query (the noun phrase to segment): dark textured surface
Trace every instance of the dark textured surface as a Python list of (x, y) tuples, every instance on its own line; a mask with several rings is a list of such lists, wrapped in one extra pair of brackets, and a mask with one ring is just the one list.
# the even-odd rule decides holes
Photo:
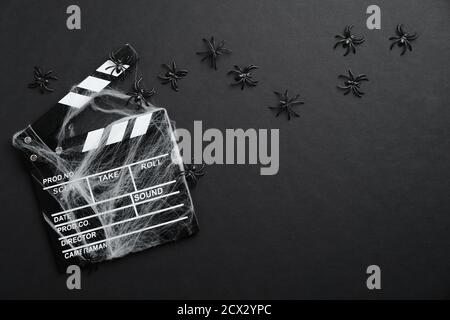
[[(65, 24), (68, 1), (2, 1), (0, 13), (0, 33), (2, 41), (0, 89), (3, 97), (0, 110), (2, 159), (0, 172), (2, 216), (0, 242), (0, 298), (397, 298), (450, 298), (450, 93), (449, 74), (450, 2), (446, 0), (422, 1), (376, 1), (382, 10), (382, 30), (370, 31), (365, 27), (367, 1), (179, 1), (78, 1), (82, 11), (82, 31), (68, 31)], [(66, 290), (64, 275), (58, 274), (28, 177), (21, 160), (10, 145), (11, 136), (51, 107), (71, 86), (88, 75), (110, 49), (127, 42), (133, 44), (141, 55), (140, 67), (147, 84), (158, 89), (157, 103), (167, 108), (178, 127), (191, 129), (195, 120), (203, 120), (204, 128), (280, 128), (280, 173), (275, 176), (260, 176), (257, 166), (211, 166), (193, 194), (201, 231), (195, 238), (151, 250), (100, 266), (99, 271), (84, 274), (81, 292)], [(288, 122), (284, 117), (275, 118), (267, 106), (277, 103), (272, 91), (287, 88), (301, 94), (306, 104), (298, 107), (301, 117)], [(218, 61), (218, 71), (211, 70), (194, 53), (203, 49), (202, 38), (212, 36), (225, 40), (234, 53)], [(244, 91), (228, 87), (231, 79), (224, 74), (234, 65), (252, 63), (262, 67), (254, 73), (261, 85)], [(338, 91), (336, 77), (350, 67), (356, 73), (365, 73), (371, 81), (364, 84), (365, 97), (361, 100)], [(35, 64), (52, 69), (61, 80), (54, 83), (55, 92), (46, 96), (26, 88)], [(342, 56), (342, 49), (333, 52), (334, 36), (350, 23), (355, 25), (354, 32), (365, 36), (367, 42), (358, 47), (357, 55)], [(394, 34), (396, 23), (404, 23), (406, 30), (417, 31), (420, 37), (414, 44), (414, 51), (400, 58), (400, 50), (389, 51), (388, 37)], [(160, 64), (173, 60), (191, 72), (180, 83), (179, 94), (159, 84)], [(382, 267), (382, 291), (367, 291), (365, 269), (372, 263)]]

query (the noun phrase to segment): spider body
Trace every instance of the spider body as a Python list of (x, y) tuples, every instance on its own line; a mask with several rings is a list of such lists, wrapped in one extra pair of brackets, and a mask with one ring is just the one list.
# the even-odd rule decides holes
[(54, 71), (50, 70), (46, 72), (44, 72), (40, 67), (36, 66), (34, 68), (34, 79), (32, 83), (28, 84), (28, 87), (33, 89), (34, 88), (39, 88), (40, 93), (42, 94), (45, 92), (50, 92), (54, 91), (54, 89), (49, 87), (50, 81), (51, 80), (58, 80), (58, 78), (50, 74)]
[(118, 57), (116, 53), (112, 52), (109, 54), (109, 58), (113, 63), (114, 64), (104, 69), (107, 70), (111, 69), (111, 75), (115, 74), (113, 73), (119, 74), (123, 72), (123, 75), (127, 69), (130, 65), (134, 63), (134, 57), (133, 57), (129, 55), (122, 57)]
[(206, 174), (205, 169), (205, 165), (203, 164), (199, 166), (193, 163), (191, 164), (185, 164), (184, 167), (184, 171), (179, 175), (185, 177), (189, 187), (193, 188), (196, 186), (199, 179)]
[(361, 98), (365, 93), (360, 90), (360, 86), (362, 81), (369, 81), (365, 74), (361, 74), (355, 77), (351, 70), (348, 70), (348, 76), (344, 75), (339, 75), (338, 78), (342, 78), (345, 80), (344, 85), (345, 86), (337, 86), (339, 89), (344, 90), (344, 95), (348, 95), (351, 91), (355, 96)]
[(251, 64), (243, 68), (240, 67), (236, 65), (234, 66), (234, 70), (229, 71), (228, 74), (230, 74), (234, 75), (234, 81), (236, 81), (230, 85), (235, 86), (240, 86), (242, 91), (246, 85), (252, 87), (256, 86), (258, 83), (258, 81), (253, 79), (253, 75), (252, 75), (251, 71), (255, 69), (258, 69), (259, 67)]
[(391, 37), (390, 36), (389, 40), (393, 41), (390, 47), (391, 51), (395, 45), (396, 45), (403, 48), (401, 55), (405, 54), (407, 50), (412, 51), (412, 47), (411, 42), (412, 41), (416, 40), (418, 37), (417, 33), (409, 34), (405, 32), (404, 32), (402, 24), (398, 24), (396, 30), (397, 36)]
[(184, 77), (188, 74), (188, 70), (177, 70), (177, 68), (175, 62), (173, 61), (171, 66), (167, 64), (162, 64), (163, 67), (167, 70), (164, 75), (158, 75), (158, 77), (162, 82), (162, 84), (166, 84), (170, 83), (171, 86), (173, 90), (178, 91), (179, 91), (178, 85), (178, 81)]
[(355, 36), (355, 35), (351, 33), (351, 29), (353, 28), (353, 25), (347, 25), (345, 28), (343, 35), (337, 35), (334, 37), (338, 40), (334, 46), (334, 50), (335, 48), (336, 50), (337, 46), (342, 45), (342, 47), (346, 49), (344, 56), (346, 56), (352, 51), (354, 55), (355, 53), (356, 55), (356, 50), (355, 46), (361, 44), (365, 41), (363, 37), (359, 38)]
[(291, 98), (289, 96), (287, 88), (283, 94), (279, 92), (274, 91), (275, 95), (278, 97), (279, 101), (278, 106), (274, 107), (269, 106), (269, 109), (275, 110), (277, 111), (276, 116), (277, 117), (283, 112), (287, 113), (288, 119), (289, 120), (291, 120), (291, 117), (299, 117), (299, 113), (298, 115), (293, 109), (294, 105), (304, 104), (304, 102), (300, 100), (299, 99), (300, 95), (298, 94)]
[(221, 55), (226, 54), (230, 54), (232, 51), (224, 47), (225, 43), (225, 41), (220, 41), (218, 45), (216, 45), (214, 37), (211, 37), (210, 40), (204, 38), (203, 40), (207, 46), (208, 51), (197, 52), (196, 54), (205, 56), (200, 60), (202, 61), (206, 61), (204, 60), (209, 59), (211, 67), (217, 70), (217, 60)]
[(133, 86), (133, 90), (127, 94), (131, 96), (130, 97), (127, 102), (127, 105), (131, 100), (135, 103), (141, 106), (145, 103), (145, 106), (149, 106), (150, 104), (148, 101), (152, 96), (156, 94), (156, 91), (153, 87), (150, 91), (145, 89), (141, 84), (142, 78), (141, 76), (134, 84)]

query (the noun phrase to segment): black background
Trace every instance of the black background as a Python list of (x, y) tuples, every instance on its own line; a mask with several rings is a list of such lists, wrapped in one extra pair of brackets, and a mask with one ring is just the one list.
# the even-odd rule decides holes
[[(446, 0), (420, 1), (300, 1), (296, 0), (190, 1), (76, 1), (81, 8), (82, 30), (69, 31), (66, 27), (68, 1), (4, 1), (0, 3), (1, 67), (1, 167), (0, 298), (233, 298), (237, 299), (254, 298), (450, 298), (450, 292), (450, 131), (449, 76), (450, 2)], [(153, 249), (102, 265), (95, 272), (83, 273), (82, 291), (67, 291), (64, 274), (58, 273), (28, 176), (21, 159), (10, 145), (11, 136), (50, 108), (74, 84), (85, 78), (110, 50), (128, 42), (141, 54), (140, 69), (148, 85), (157, 88), (156, 104), (166, 107), (177, 126), (192, 130), (194, 120), (203, 120), (203, 128), (280, 128), (280, 172), (274, 176), (260, 176), (258, 166), (234, 165), (211, 165), (193, 194), (201, 233), (190, 239)], [(301, 94), (306, 104), (297, 108), (302, 116), (289, 122), (284, 116), (277, 117), (266, 107), (277, 102), (272, 91), (287, 89)], [(201, 39), (212, 35), (225, 40), (234, 53), (219, 60), (217, 72), (211, 69), (194, 54), (204, 49)], [(229, 86), (231, 79), (225, 74), (234, 65), (251, 63), (261, 66), (254, 75), (261, 82), (258, 87), (243, 91)], [(336, 89), (338, 75), (348, 69), (367, 75), (371, 81), (363, 85), (364, 99), (344, 95)], [(341, 32), (346, 24), (355, 24), (355, 33), (364, 35), (367, 42), (357, 48), (357, 54), (343, 57), (343, 49), (333, 51), (334, 35)], [(177, 93), (159, 83), (155, 76), (162, 72), (160, 64), (173, 60), (190, 71)], [(26, 88), (36, 64), (53, 70), (61, 79), (54, 83), (55, 93), (44, 95)], [(404, 23), (406, 30), (417, 31), (421, 37), (413, 43), (414, 51), (401, 57), (399, 49), (390, 51), (388, 37), (394, 34), (396, 23)], [(369, 291), (366, 287), (366, 267), (372, 264), (380, 265), (382, 272), (382, 291)], [(371, 3), (381, 6), (382, 30), (367, 30), (365, 10)]]

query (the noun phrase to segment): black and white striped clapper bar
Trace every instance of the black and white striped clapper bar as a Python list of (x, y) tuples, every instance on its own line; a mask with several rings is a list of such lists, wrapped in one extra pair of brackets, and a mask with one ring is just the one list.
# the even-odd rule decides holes
[[(92, 108), (94, 99), (102, 99), (102, 94), (110, 93), (117, 79), (130, 73), (137, 59), (125, 59), (131, 63), (120, 70), (115, 68), (115, 62), (108, 59), (58, 101), (56, 105), (35, 122), (16, 134), (13, 139), (13, 144), (24, 155), (57, 258), (61, 270), (72, 264), (84, 265), (109, 260), (189, 236), (197, 232), (198, 228), (191, 197), (182, 171), (183, 166), (178, 148), (166, 110), (161, 108), (144, 109), (119, 103), (109, 97), (98, 103), (109, 105), (111, 109), (128, 108), (126, 112), (106, 112), (101, 108)], [(115, 52), (115, 58), (137, 57), (135, 50), (128, 44)]]

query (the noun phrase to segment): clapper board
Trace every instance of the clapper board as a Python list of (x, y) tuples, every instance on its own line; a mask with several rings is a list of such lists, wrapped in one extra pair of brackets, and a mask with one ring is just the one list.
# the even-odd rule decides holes
[[(169, 117), (165, 109), (155, 107), (144, 109), (113, 96), (101, 96), (120, 78), (126, 75), (133, 65), (126, 65), (123, 71), (114, 69), (114, 61), (106, 60), (90, 75), (71, 90), (51, 109), (39, 119), (14, 136), (13, 143), (23, 154), (31, 174), (42, 214), (60, 266), (64, 267), (72, 264), (85, 265), (109, 260), (189, 236), (197, 232), (198, 228), (190, 193), (183, 174), (183, 165)], [(135, 51), (129, 44), (116, 51), (116, 57), (137, 56)], [(117, 108), (123, 105), (128, 111), (122, 114)], [(114, 105), (114, 112), (107, 112), (108, 105)], [(106, 109), (93, 108), (94, 101), (97, 106), (101, 104)]]

